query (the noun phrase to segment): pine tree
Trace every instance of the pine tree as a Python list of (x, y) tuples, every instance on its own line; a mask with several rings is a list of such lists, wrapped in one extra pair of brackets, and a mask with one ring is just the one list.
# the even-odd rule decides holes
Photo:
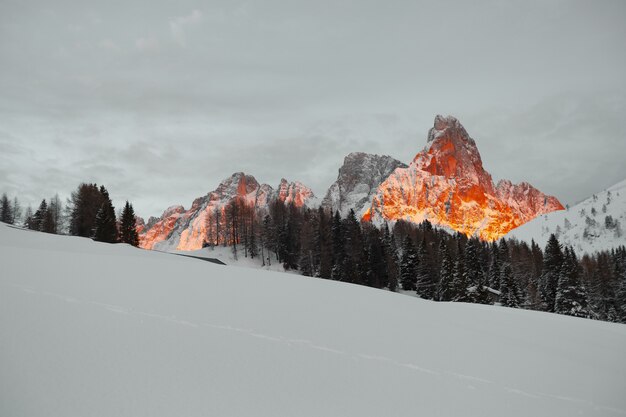
[(29, 227), (33, 230), (41, 231), (43, 230), (44, 222), (48, 209), (47, 203), (45, 199), (43, 199), (39, 207), (32, 217), (31, 226)]
[(383, 245), (385, 256), (388, 282), (387, 284), (389, 291), (396, 292), (398, 288), (399, 282), (398, 251), (394, 235), (390, 233), (387, 223), (385, 223), (383, 230)]
[(400, 280), (402, 287), (405, 291), (416, 291), (418, 262), (417, 253), (414, 244), (410, 237), (407, 234), (402, 246), (402, 256), (400, 264)]
[(435, 294), (435, 285), (434, 272), (431, 263), (431, 259), (426, 248), (427, 243), (424, 236), (418, 248), (418, 263), (416, 273), (416, 292), (421, 298), (428, 299), (433, 299)]
[(504, 306), (518, 308), (520, 305), (522, 300), (517, 283), (513, 276), (513, 272), (510, 264), (506, 263), (502, 268), (500, 283), (500, 303)]
[(22, 214), (22, 210), (21, 206), (17, 197), (14, 197), (14, 198), (11, 210), (12, 214), (11, 224), (16, 224), (20, 221)]
[(333, 218), (331, 231), (332, 237), (332, 271), (331, 276), (333, 280), (343, 280), (345, 259), (343, 226), (341, 220), (340, 214), (337, 210)]
[(69, 221), (69, 231), (72, 236), (92, 237), (95, 229), (94, 225), (96, 216), (103, 203), (105, 202), (105, 197), (102, 193), (102, 188), (100, 190), (96, 184), (86, 184), (84, 183), (79, 185), (76, 191), (72, 193), (70, 200), (68, 201)]
[(491, 246), (491, 261), (489, 269), (489, 284), (490, 288), (497, 289), (500, 287), (500, 277), (502, 272), (501, 269), (501, 263), (499, 257), (499, 249), (498, 245), (494, 242)]
[(566, 247), (563, 261), (560, 272), (555, 301), (555, 312), (578, 317), (589, 317), (589, 310), (586, 290), (580, 278), (581, 273), (579, 264), (573, 249)]
[(43, 215), (40, 225), (40, 231), (47, 233), (55, 234), (57, 233), (56, 224), (54, 219), (53, 208), (52, 206), (49, 206), (42, 211)]
[(115, 210), (113, 206), (107, 190), (104, 186), (101, 186), (99, 191), (104, 201), (101, 206), (96, 215), (96, 218), (94, 224), (93, 239), (97, 241), (109, 243), (116, 243), (118, 240), (118, 234)]
[(463, 302), (469, 302), (470, 300), (468, 296), (468, 288), (470, 285), (466, 279), (465, 268), (464, 249), (462, 245), (462, 236), (458, 233), (455, 237), (456, 243), (456, 257), (453, 261), (453, 296), (452, 301)]
[(60, 234), (64, 230), (63, 217), (62, 213), (63, 211), (62, 203), (57, 193), (56, 195), (51, 198), (49, 206), (51, 227), (50, 228), (50, 233)]
[(620, 277), (618, 277), (618, 289), (616, 295), (616, 304), (618, 307), (617, 316), (619, 322), (626, 324), (626, 273), (622, 273)]
[(471, 239), (466, 243), (464, 258), (465, 263), (464, 268), (465, 282), (471, 286), (467, 288), (467, 298), (470, 302), (484, 304), (489, 303), (489, 295), (485, 287), (485, 283), (484, 274), (479, 259), (477, 249), (478, 244), (475, 239)]
[(136, 247), (139, 245), (139, 240), (137, 231), (136, 218), (133, 207), (127, 200), (121, 215), (120, 236), (120, 241)]
[(24, 219), (23, 226), (30, 230), (35, 230), (34, 219), (34, 215), (31, 206), (28, 206), (24, 215)]
[(439, 252), (439, 256), (441, 260), (440, 279), (438, 289), (438, 299), (441, 301), (453, 301), (455, 293), (454, 282), (454, 264), (448, 250), (444, 240), (440, 240)]
[(9, 224), (13, 224), (14, 220), (13, 211), (10, 202), (6, 193), (3, 193), (0, 199), (0, 221)]
[(545, 306), (547, 311), (554, 312), (555, 308), (555, 302), (558, 282), (563, 261), (563, 255), (560, 243), (554, 234), (551, 234), (548, 241), (544, 254), (542, 272), (539, 285), (541, 297)]
[(322, 207), (319, 207), (317, 214), (318, 219), (317, 223), (317, 227), (314, 232), (314, 251), (315, 263), (317, 267), (317, 276), (323, 278), (330, 279), (332, 274), (333, 264), (331, 228), (331, 218)]

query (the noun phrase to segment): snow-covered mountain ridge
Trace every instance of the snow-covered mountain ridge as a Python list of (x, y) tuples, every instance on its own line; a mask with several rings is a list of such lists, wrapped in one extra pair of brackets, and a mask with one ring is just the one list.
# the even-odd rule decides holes
[(555, 234), (561, 243), (572, 247), (579, 253), (590, 253), (602, 250), (609, 250), (621, 245), (626, 245), (626, 179), (563, 211), (559, 211), (543, 215), (509, 232), (505, 237), (514, 238), (529, 242), (534, 239), (541, 247), (545, 246), (551, 234)]

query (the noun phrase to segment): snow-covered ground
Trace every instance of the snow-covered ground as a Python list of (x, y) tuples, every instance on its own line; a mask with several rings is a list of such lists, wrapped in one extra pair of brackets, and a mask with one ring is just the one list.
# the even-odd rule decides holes
[[(565, 210), (557, 211), (542, 215), (508, 233), (505, 238), (516, 238), (530, 243), (532, 238), (544, 249), (550, 235), (554, 233), (562, 244), (573, 246), (576, 251), (580, 254), (612, 249), (620, 245), (626, 245), (626, 179)], [(614, 220), (607, 225), (607, 219), (609, 215)]]
[(14, 229), (0, 224), (0, 416), (275, 416), (576, 416), (617, 416), (626, 414), (626, 326), (549, 314), (490, 306), (430, 302), (370, 288), (255, 269), (220, 266), (200, 260), (117, 245)]
[(253, 259), (244, 255), (243, 247), (240, 245), (237, 250), (237, 255), (236, 257), (231, 246), (220, 246), (208, 247), (192, 251), (184, 251), (174, 250), (170, 253), (203, 258), (216, 259), (230, 266), (235, 266), (262, 269), (269, 271), (288, 272), (299, 273), (296, 271), (286, 271), (282, 264), (276, 260), (275, 254), (271, 252), (269, 262), (267, 253), (264, 254), (265, 262), (263, 266), (263, 261), (260, 255)]

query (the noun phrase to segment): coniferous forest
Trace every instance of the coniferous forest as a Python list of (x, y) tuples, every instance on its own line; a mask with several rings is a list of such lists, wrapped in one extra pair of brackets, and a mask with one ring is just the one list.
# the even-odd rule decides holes
[[(257, 211), (234, 198), (230, 203), (207, 216), (205, 247), (229, 246), (236, 257), (258, 258), (261, 265), (280, 263), (287, 270), (294, 270), (306, 276), (340, 281), (414, 295), (427, 300), (495, 304), (509, 307), (551, 312), (606, 321), (626, 323), (626, 247), (580, 256), (570, 247), (563, 247), (553, 234), (544, 249), (535, 244), (506, 239), (495, 242), (486, 242), (433, 227), (427, 220), (419, 225), (403, 221), (377, 226), (367, 222), (361, 222), (352, 210), (345, 218), (322, 208), (314, 209), (273, 201), (267, 210)], [(10, 200), (5, 193), (0, 200), (0, 221), (11, 224), (20, 224), (29, 229), (45, 232), (87, 237), (103, 242), (114, 243), (120, 242), (138, 246), (137, 220), (132, 205), (127, 202), (120, 214), (116, 213), (106, 188), (95, 184), (81, 184), (71, 195), (64, 208), (57, 196), (42, 202), (34, 213), (29, 207), (24, 214), (17, 198)]]

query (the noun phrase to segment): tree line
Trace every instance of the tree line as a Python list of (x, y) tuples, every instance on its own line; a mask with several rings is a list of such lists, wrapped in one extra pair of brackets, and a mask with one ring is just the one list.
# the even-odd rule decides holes
[(64, 207), (58, 194), (48, 200), (43, 199), (34, 213), (30, 205), (23, 214), (21, 206), (17, 197), (10, 201), (5, 192), (0, 199), (0, 221), (10, 224), (19, 225), (28, 229), (38, 231), (55, 234), (66, 234), (91, 238), (97, 241), (109, 243), (125, 243), (138, 247), (139, 239), (135, 213), (132, 205), (127, 200), (118, 219), (107, 189), (102, 185), (82, 183), (72, 192)]
[[(277, 201), (271, 202), (266, 210), (256, 210), (241, 199), (234, 199), (225, 205), (219, 205), (206, 214), (206, 229), (205, 246), (230, 246), (236, 257), (260, 258), (262, 265), (278, 263), (288, 270), (295, 270), (303, 275), (346, 282), (415, 295), (428, 300), (496, 304), (510, 307), (551, 312), (608, 321), (626, 323), (626, 246), (579, 257), (571, 247), (562, 246), (555, 235), (551, 235), (546, 247), (542, 249), (533, 240), (530, 244), (512, 239), (486, 242), (433, 227), (428, 221), (416, 225), (402, 220), (378, 227), (368, 222), (360, 222), (353, 210), (344, 218), (323, 208), (311, 209)], [(119, 220), (105, 186), (83, 183), (71, 195), (63, 208), (58, 196), (42, 201), (35, 213), (28, 207), (21, 225), (30, 229), (51, 233), (65, 233), (111, 243), (122, 242), (137, 246), (138, 239), (136, 219), (132, 205), (127, 201)], [(12, 224), (20, 223), (21, 209), (17, 198), (10, 200), (5, 193), (0, 200), (0, 220)]]
[(263, 265), (274, 262), (281, 263), (285, 269), (298, 271), (303, 275), (335, 280), (413, 294), (428, 300), (496, 304), (510, 307), (550, 312), (609, 321), (626, 323), (626, 246), (579, 257), (571, 247), (561, 245), (555, 235), (551, 236), (545, 248), (541, 248), (533, 241), (529, 243), (509, 239), (489, 243), (435, 228), (427, 221), (417, 225), (406, 221), (397, 221), (391, 228), (386, 224), (377, 227), (368, 222), (360, 222), (353, 210), (345, 218), (324, 209), (299, 208), (274, 201), (265, 212), (254, 211), (241, 200), (234, 200), (225, 206), (218, 206), (206, 218), (206, 246), (222, 245), (231, 247), (236, 256), (260, 257)]

